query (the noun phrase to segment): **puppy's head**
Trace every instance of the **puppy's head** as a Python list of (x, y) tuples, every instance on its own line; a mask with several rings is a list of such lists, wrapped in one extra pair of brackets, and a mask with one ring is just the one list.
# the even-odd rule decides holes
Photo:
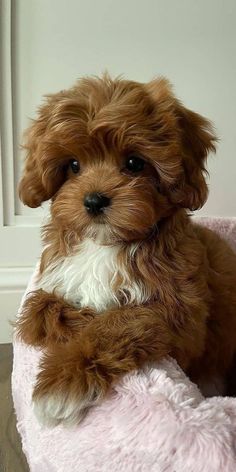
[(215, 138), (209, 121), (184, 107), (174, 96), (168, 82), (161, 78), (145, 84), (118, 79), (112, 80), (107, 75), (101, 79), (82, 79), (72, 89), (48, 96), (45, 104), (40, 108), (38, 117), (33, 123), (27, 132), (24, 146), (27, 151), (25, 170), (19, 187), (20, 197), (24, 203), (31, 207), (38, 207), (44, 200), (52, 199), (51, 211), (53, 223), (64, 231), (73, 232), (80, 238), (84, 235), (102, 233), (110, 234), (113, 239), (129, 242), (142, 239), (149, 235), (158, 222), (181, 207), (192, 210), (202, 207), (207, 197), (207, 186), (204, 178), (206, 157), (209, 151), (214, 151)]

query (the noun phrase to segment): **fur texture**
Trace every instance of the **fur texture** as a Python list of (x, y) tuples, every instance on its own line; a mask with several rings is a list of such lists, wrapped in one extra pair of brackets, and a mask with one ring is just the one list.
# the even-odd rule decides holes
[[(158, 79), (146, 84), (117, 79), (113, 80), (106, 76), (101, 79), (82, 79), (71, 89), (48, 97), (26, 136), (27, 157), (24, 176), (20, 184), (20, 196), (25, 203), (34, 208), (51, 197), (51, 220), (44, 229), (43, 238), (45, 247), (42, 255), (38, 288), (26, 301), (22, 316), (18, 322), (18, 331), (22, 339), (32, 345), (40, 343), (47, 347), (33, 395), (39, 417), (49, 424), (79, 420), (88, 408), (102, 399), (121, 376), (150, 362), (157, 361), (168, 355), (173, 356), (192, 379), (202, 385), (206, 379), (224, 379), (231, 367), (236, 348), (236, 257), (226, 243), (213, 233), (192, 223), (186, 211), (201, 208), (207, 197), (207, 187), (204, 175), (208, 152), (215, 150), (215, 137), (209, 121), (184, 107), (174, 96), (166, 79)], [(84, 203), (87, 196), (95, 193), (104, 196), (111, 203), (96, 215), (90, 213)], [(141, 169), (133, 171), (129, 163), (141, 159)], [(57, 316), (65, 311), (69, 316)], [(46, 299), (46, 311), (42, 309)]]
[[(145, 292), (145, 287), (137, 284), (137, 282), (131, 278), (124, 264), (119, 263), (119, 258), (118, 256), (121, 251), (120, 245), (102, 245), (93, 240), (88, 238), (83, 241), (78, 247), (73, 255), (64, 257), (49, 265), (43, 274), (39, 282), (40, 287), (47, 291), (52, 291), (56, 288), (57, 292), (64, 296), (72, 305), (79, 307), (91, 307), (99, 313), (112, 306), (119, 305), (122, 298), (123, 302), (140, 304), (147, 301), (148, 296)], [(117, 279), (119, 279), (119, 289), (116, 294), (115, 288)], [(135, 248), (132, 244), (129, 250), (131, 255), (135, 252)]]

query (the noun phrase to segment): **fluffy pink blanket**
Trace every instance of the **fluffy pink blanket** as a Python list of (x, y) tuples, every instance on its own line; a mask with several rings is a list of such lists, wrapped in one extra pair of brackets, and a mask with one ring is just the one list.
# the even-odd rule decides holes
[[(236, 472), (236, 398), (216, 397), (205, 399), (195, 385), (191, 383), (173, 359), (169, 358), (153, 366), (146, 366), (144, 370), (127, 375), (116, 385), (108, 398), (100, 405), (91, 410), (83, 422), (73, 429), (60, 426), (51, 429), (40, 426), (34, 415), (31, 402), (31, 396), (41, 352), (14, 341), (14, 361), (12, 379), (12, 388), (15, 407), (18, 421), (17, 425), (31, 472), (186, 472)], [(200, 218), (201, 223), (210, 226), (224, 236), (236, 250), (236, 219), (214, 219)], [(28, 289), (32, 288), (32, 282)]]

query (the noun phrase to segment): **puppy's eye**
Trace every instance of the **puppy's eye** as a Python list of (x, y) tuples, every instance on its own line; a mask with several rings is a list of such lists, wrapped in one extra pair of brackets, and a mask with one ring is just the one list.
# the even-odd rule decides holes
[(77, 160), (73, 159), (71, 159), (69, 163), (69, 167), (70, 167), (73, 173), (75, 173), (75, 174), (79, 172), (80, 168), (79, 162)]
[(127, 158), (126, 163), (126, 169), (131, 172), (133, 173), (137, 173), (142, 171), (143, 170), (145, 166), (145, 161), (140, 157), (135, 155), (131, 155)]

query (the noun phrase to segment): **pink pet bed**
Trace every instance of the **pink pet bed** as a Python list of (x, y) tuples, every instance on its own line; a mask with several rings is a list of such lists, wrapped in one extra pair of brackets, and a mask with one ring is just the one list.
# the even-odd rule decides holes
[[(15, 341), (14, 346), (14, 361), (12, 379), (12, 388), (17, 420), (17, 427), (22, 439), (23, 449), (28, 461), (31, 472), (188, 472), (236, 472), (236, 398), (222, 397), (204, 398), (198, 389), (185, 375), (174, 360), (169, 357), (156, 365), (148, 366), (143, 370), (125, 376), (119, 384), (115, 386), (109, 397), (99, 406), (93, 408), (82, 423), (73, 428), (58, 426), (52, 429), (40, 426), (34, 415), (31, 400), (31, 396), (41, 352)], [(200, 218), (200, 223), (211, 227), (225, 237), (236, 250), (236, 219), (214, 219)], [(27, 290), (31, 290), (33, 286), (33, 279)]]

